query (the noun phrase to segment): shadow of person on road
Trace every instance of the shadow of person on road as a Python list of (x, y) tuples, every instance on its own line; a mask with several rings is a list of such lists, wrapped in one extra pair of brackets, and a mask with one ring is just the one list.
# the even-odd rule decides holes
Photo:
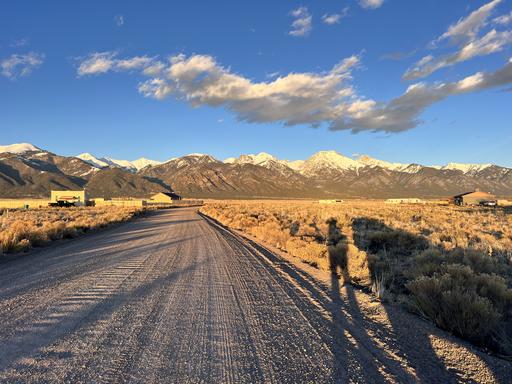
[[(338, 227), (337, 219), (332, 218), (327, 221), (328, 231), (326, 243), (328, 250), (329, 265), (331, 272), (331, 284), (330, 295), (333, 305), (331, 311), (333, 322), (333, 338), (339, 338), (341, 333), (348, 333), (354, 340), (353, 347), (358, 353), (360, 362), (366, 359), (371, 361), (377, 359), (382, 365), (364, 363), (359, 370), (354, 366), (350, 367), (350, 374), (364, 380), (370, 379), (379, 382), (387, 381), (386, 377), (390, 375), (400, 382), (414, 382), (415, 378), (375, 342), (372, 335), (366, 331), (363, 317), (359, 309), (353, 288), (350, 284), (350, 277), (348, 265), (348, 239)], [(360, 324), (364, 327), (351, 326), (340, 329), (340, 325), (347, 325), (347, 320), (352, 324)], [(343, 297), (340, 284), (340, 277), (343, 282)]]

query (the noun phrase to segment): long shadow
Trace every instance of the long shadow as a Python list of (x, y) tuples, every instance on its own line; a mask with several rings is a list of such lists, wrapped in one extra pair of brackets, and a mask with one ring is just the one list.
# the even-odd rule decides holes
[[(31, 280), (24, 284), (19, 282), (17, 277), (25, 277), (32, 272), (23, 267), (30, 261), (22, 259), (18, 260), (24, 264), (14, 265), (14, 269), (23, 271), (15, 275), (2, 276), (2, 272), (0, 269), (0, 279), (3, 283), (0, 286), (0, 299), (4, 300), (24, 294), (34, 289), (40, 289), (44, 286), (52, 285), (54, 283), (61, 283), (84, 273), (90, 274), (113, 266), (122, 261), (125, 261), (137, 257), (146, 252), (176, 245), (196, 238), (196, 235), (177, 239), (170, 239), (164, 242), (152, 243), (141, 245), (136, 244), (131, 247), (113, 250), (108, 252), (98, 252), (96, 247), (101, 248), (102, 244), (97, 244), (94, 249), (89, 246), (67, 253), (63, 253), (44, 260), (45, 264), (39, 270), (43, 275), (38, 272), (31, 275)], [(49, 277), (44, 271), (45, 268), (57, 267), (61, 262), (66, 263), (72, 257), (77, 258), (77, 253), (79, 257), (75, 266), (64, 265), (64, 270), (53, 271)]]
[(2, 269), (7, 268), (14, 264), (26, 261), (30, 258), (44, 257), (47, 251), (49, 253), (55, 252), (57, 247), (64, 253), (72, 248), (84, 246), (88, 248), (92, 242), (97, 248), (104, 247), (126, 241), (140, 240), (144, 238), (143, 235), (134, 237), (133, 234), (138, 234), (145, 233), (149, 237), (155, 235), (155, 227), (165, 226), (170, 227), (196, 221), (197, 219), (174, 220), (161, 223), (146, 219), (156, 218), (168, 214), (168, 212), (158, 211), (148, 213), (144, 216), (136, 218), (132, 221), (120, 223), (116, 223), (100, 229), (85, 230), (83, 234), (75, 238), (60, 240), (41, 245), (36, 247), (27, 253), (20, 253), (4, 257), (0, 257), (0, 274)]
[[(206, 219), (209, 223), (236, 247), (248, 247), (250, 255), (261, 254), (273, 264), (263, 263), (259, 264), (275, 277), (279, 283), (314, 328), (333, 354), (332, 375), (324, 381), (333, 383), (360, 382), (372, 382), (376, 383), (387, 382), (386, 377), (376, 362), (385, 365), (387, 371), (404, 382), (414, 382), (413, 378), (396, 362), (386, 355), (372, 340), (366, 333), (361, 331), (358, 325), (352, 321), (352, 317), (348, 310), (347, 304), (340, 294), (340, 288), (338, 276), (333, 273), (330, 287), (321, 286), (318, 281), (302, 270), (273, 253), (263, 246), (249, 239), (245, 239), (243, 243), (231, 231), (214, 220)], [(320, 313), (317, 306), (310, 300), (306, 300), (299, 290), (279, 273), (277, 269), (285, 273), (313, 298), (314, 302), (318, 303), (330, 317), (330, 321)]]
[[(353, 287), (350, 284), (350, 275), (348, 267), (348, 257), (347, 252), (348, 238), (339, 230), (337, 222), (334, 218), (327, 221), (328, 227), (327, 243), (330, 271), (331, 269), (331, 277), (330, 296), (333, 302), (332, 315), (335, 324), (341, 322), (340, 315), (342, 317), (341, 308), (345, 307), (351, 318), (361, 325), (367, 326), (368, 322), (364, 318), (358, 305)], [(378, 345), (365, 327), (361, 327), (360, 332), (354, 332), (353, 336), (364, 346), (369, 350), (373, 350), (373, 352), (395, 378), (401, 382), (408, 382), (412, 383), (417, 380)], [(342, 279), (345, 292), (346, 292), (346, 298), (341, 296), (340, 278)], [(333, 327), (334, 332), (340, 332)]]
[(198, 267), (197, 263), (183, 269), (170, 272), (128, 291), (120, 291), (104, 299), (100, 298), (92, 306), (85, 303), (83, 310), (66, 312), (66, 300), (55, 307), (64, 309), (53, 311), (43, 318), (33, 323), (26, 324), (26, 331), (16, 334), (10, 339), (3, 342), (4, 346), (0, 354), (0, 371), (4, 370), (16, 361), (21, 361), (28, 357), (37, 355), (43, 348), (56, 343), (67, 335), (86, 328), (100, 320), (108, 317), (129, 300), (134, 300), (146, 296), (164, 284), (168, 284), (184, 273), (189, 273)]
[[(354, 242), (357, 247), (371, 255), (379, 253), (385, 256), (384, 260), (372, 256), (367, 259), (369, 272), (373, 282), (383, 273), (393, 274), (393, 279), (387, 288), (392, 294), (408, 294), (405, 285), (407, 279), (404, 273), (405, 266), (410, 266), (413, 258), (419, 251), (434, 247), (427, 239), (403, 230), (390, 227), (378, 220), (372, 218), (362, 217), (353, 220), (352, 226)], [(391, 325), (393, 336), (392, 344), (396, 353), (408, 361), (414, 368), (420, 382), (430, 382), (434, 376), (439, 382), (448, 383), (460, 382), (460, 377), (452, 366), (449, 371), (446, 364), (438, 355), (432, 345), (431, 336), (437, 336), (441, 338), (450, 338), (459, 343), (454, 336), (448, 335), (442, 330), (430, 326), (418, 327), (412, 335), (409, 321), (414, 315), (391, 304), (381, 303), (382, 307), (385, 311)], [(347, 287), (347, 297), (351, 312), (360, 317), (364, 316), (360, 309), (353, 287)], [(385, 335), (390, 332), (382, 326), (374, 322), (369, 324), (375, 334)], [(492, 364), (486, 364), (489, 370), (494, 371)], [(504, 372), (494, 372), (502, 376)], [(407, 351), (402, 346), (407, 346)]]
[[(25, 286), (25, 290), (38, 285), (44, 280), (58, 281), (76, 275), (78, 269), (87, 267), (88, 272), (104, 268), (128, 256), (130, 252), (134, 251), (138, 254), (149, 251), (157, 245), (160, 247), (172, 245), (179, 242), (192, 239), (196, 236), (177, 239), (170, 238), (164, 242), (158, 241), (158, 244), (151, 240), (151, 236), (156, 236), (162, 233), (160, 229), (155, 231), (155, 226), (164, 225), (166, 229), (169, 225), (183, 224), (190, 220), (178, 220), (173, 222), (157, 223), (151, 220), (136, 220), (125, 224), (93, 233), (92, 234), (48, 247), (39, 249), (32, 253), (12, 259), (7, 262), (0, 264), (0, 290), (7, 288), (1, 294), (2, 300), (9, 297), (8, 290), (18, 291), (14, 294), (19, 294), (24, 285), (20, 285), (20, 280), (32, 274), (34, 283)], [(38, 277), (46, 270), (58, 269), (60, 264), (65, 265), (63, 270), (52, 271), (52, 275), (42, 279)], [(113, 245), (127, 243), (133, 243), (133, 246), (107, 249)], [(65, 264), (69, 262), (70, 258), (76, 259), (76, 264), (71, 268)], [(140, 244), (140, 240), (146, 240), (145, 244)]]

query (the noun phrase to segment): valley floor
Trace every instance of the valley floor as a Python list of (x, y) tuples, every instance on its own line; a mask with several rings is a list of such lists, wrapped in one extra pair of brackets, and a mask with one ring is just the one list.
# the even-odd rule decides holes
[(449, 383), (453, 382), (506, 383), (512, 381), (512, 364), (489, 356), (412, 315), (392, 306), (384, 306), (348, 286), (343, 287), (328, 273), (303, 266), (222, 228), (200, 215), (192, 208), (155, 212), (150, 215), (101, 232), (0, 264), (0, 382), (87, 382), (181, 383), (214, 382), (337, 383), (352, 382), (367, 383), (400, 382)]

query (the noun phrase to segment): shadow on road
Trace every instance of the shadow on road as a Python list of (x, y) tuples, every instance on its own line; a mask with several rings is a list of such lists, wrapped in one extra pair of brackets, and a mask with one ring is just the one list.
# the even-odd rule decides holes
[[(22, 362), (41, 353), (44, 348), (57, 343), (69, 334), (74, 333), (86, 332), (86, 329), (103, 320), (107, 319), (122, 306), (129, 302), (136, 301), (150, 295), (155, 290), (173, 283), (180, 275), (191, 272), (197, 268), (197, 263), (180, 270), (174, 270), (151, 280), (144, 284), (128, 289), (121, 287), (106, 295), (99, 294), (95, 286), (76, 292), (69, 297), (65, 297), (31, 322), (25, 324), (12, 338), (3, 340), (3, 345), (0, 354), (0, 371), (7, 369), (13, 362), (19, 362), (10, 368), (22, 370), (26, 368)], [(73, 357), (67, 352), (62, 352), (61, 357), (66, 358)], [(78, 306), (79, 310), (74, 310), (74, 306)], [(130, 283), (131, 276), (125, 283)], [(105, 279), (109, 279), (106, 274)]]

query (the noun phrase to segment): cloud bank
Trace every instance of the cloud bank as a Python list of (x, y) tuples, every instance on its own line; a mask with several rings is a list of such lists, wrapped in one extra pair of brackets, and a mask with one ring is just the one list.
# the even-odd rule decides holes
[(116, 53), (93, 53), (83, 60), (78, 69), (79, 76), (101, 74), (111, 71), (117, 72), (139, 70), (140, 75), (150, 78), (139, 83), (138, 90), (143, 96), (161, 100), (171, 97), (188, 102), (194, 106), (223, 107), (233, 112), (239, 120), (257, 123), (279, 122), (289, 125), (307, 124), (315, 127), (323, 125), (335, 130), (400, 132), (414, 128), (421, 123), (420, 116), (428, 107), (450, 96), (508, 85), (512, 83), (512, 60), (496, 72), (480, 72), (456, 82), (428, 84), (418, 83), (410, 86), (402, 95), (387, 102), (380, 102), (358, 95), (352, 84), (352, 73), (360, 64), (360, 57), (355, 55), (341, 61), (328, 71), (319, 73), (291, 73), (266, 82), (255, 82), (220, 65), (211, 55), (176, 55), (165, 61), (142, 56), (118, 60)]

